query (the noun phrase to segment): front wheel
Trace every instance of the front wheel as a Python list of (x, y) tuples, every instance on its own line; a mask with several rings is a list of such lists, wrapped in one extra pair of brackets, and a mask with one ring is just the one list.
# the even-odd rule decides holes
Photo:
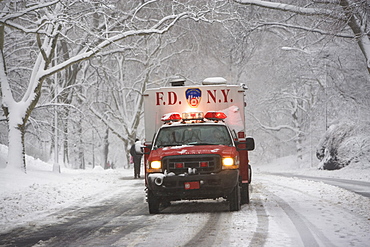
[(147, 198), (148, 202), (149, 212), (151, 214), (158, 214), (160, 210), (159, 211), (160, 202), (159, 198), (154, 195), (152, 191), (148, 190)]
[(228, 198), (229, 202), (229, 207), (230, 211), (239, 211), (241, 208), (241, 200), (240, 202), (241, 197), (240, 193), (240, 189), (239, 182), (234, 188), (232, 192), (230, 194)]

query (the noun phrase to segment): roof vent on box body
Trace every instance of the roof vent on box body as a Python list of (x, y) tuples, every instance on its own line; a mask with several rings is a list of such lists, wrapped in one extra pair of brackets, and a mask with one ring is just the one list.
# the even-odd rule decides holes
[(173, 88), (174, 87), (184, 86), (185, 84), (186, 79), (182, 77), (178, 76), (176, 77), (174, 77), (169, 80), (169, 82)]
[(221, 77), (210, 77), (205, 79), (204, 79), (202, 83), (202, 85), (224, 85), (228, 82), (227, 81), (225, 78)]

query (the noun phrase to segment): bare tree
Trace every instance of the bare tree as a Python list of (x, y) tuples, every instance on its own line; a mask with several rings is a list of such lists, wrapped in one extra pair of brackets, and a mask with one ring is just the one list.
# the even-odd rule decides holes
[[(12, 89), (7, 76), (5, 48), (1, 49), (0, 64), (0, 74), (2, 97), (2, 107), (8, 121), (9, 133), (8, 167), (21, 167), (24, 172), (26, 170), (25, 159), (24, 140), (25, 126), (32, 112), (40, 98), (42, 85), (46, 78), (75, 64), (90, 58), (94, 56), (105, 48), (121, 40), (136, 36), (165, 33), (179, 20), (183, 18), (196, 18), (195, 14), (186, 9), (175, 9), (171, 14), (157, 15), (145, 20), (145, 16), (140, 16), (141, 11), (148, 11), (149, 5), (157, 1), (151, 1), (138, 4), (134, 1), (130, 4), (131, 8), (124, 16), (124, 20), (107, 16), (104, 30), (95, 31), (88, 19), (81, 19), (81, 13), (87, 12), (91, 6), (89, 2), (75, 0), (64, 2), (55, 1), (51, 2), (36, 2), (32, 5), (20, 6), (10, 1), (2, 2), (3, 11), (0, 20), (0, 25), (5, 27), (0, 35), (4, 39), (5, 29), (16, 29), (24, 34), (33, 34), (37, 42), (39, 49), (37, 57), (34, 62), (33, 68), (27, 84), (27, 89), (19, 102), (12, 96)], [(71, 44), (84, 44), (80, 52), (64, 60), (52, 64), (57, 42), (63, 32), (63, 29), (80, 23), (87, 24), (78, 28), (76, 32), (88, 33), (90, 40), (75, 39)], [(76, 16), (71, 16), (68, 10), (73, 6), (79, 7), (79, 12), (75, 12)], [(115, 8), (102, 1), (95, 4), (109, 8)], [(108, 27), (112, 25), (117, 26), (116, 30)], [(116, 25), (123, 22), (125, 25)], [(62, 37), (66, 40), (70, 37)]]
[[(283, 0), (275, 2), (260, 0), (235, 0), (233, 1), (248, 6), (256, 6), (284, 12), (291, 13), (291, 17), (280, 21), (264, 22), (260, 22), (259, 25), (264, 25), (296, 29), (317, 33), (323, 35), (329, 35), (344, 38), (355, 39), (366, 61), (368, 71), (370, 72), (370, 41), (368, 33), (369, 33), (369, 11), (368, 2), (365, 0), (349, 0), (327, 1), (314, 1), (308, 4), (304, 1), (298, 1), (295, 5), (285, 3)], [(316, 21), (310, 26), (301, 25), (290, 22), (296, 15), (307, 16), (315, 16), (322, 19)], [(350, 28), (351, 32), (346, 27)]]

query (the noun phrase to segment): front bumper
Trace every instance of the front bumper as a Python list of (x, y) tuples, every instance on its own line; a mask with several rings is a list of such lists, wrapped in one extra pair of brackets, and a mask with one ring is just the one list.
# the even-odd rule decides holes
[(146, 175), (147, 183), (147, 187), (155, 196), (169, 201), (182, 200), (207, 199), (213, 199), (221, 197), (227, 197), (232, 191), (239, 181), (239, 170), (225, 170), (220, 172), (209, 174), (189, 175), (185, 176), (179, 175), (166, 176), (161, 173), (151, 173)]

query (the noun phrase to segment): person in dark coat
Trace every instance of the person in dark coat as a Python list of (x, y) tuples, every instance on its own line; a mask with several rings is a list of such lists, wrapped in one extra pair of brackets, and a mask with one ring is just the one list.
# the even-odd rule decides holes
[(135, 139), (135, 143), (131, 146), (130, 151), (131, 156), (133, 157), (134, 165), (134, 178), (140, 178), (140, 172), (141, 162), (142, 154), (141, 153), (137, 153), (136, 150), (141, 147), (141, 142), (138, 140), (140, 139)]

